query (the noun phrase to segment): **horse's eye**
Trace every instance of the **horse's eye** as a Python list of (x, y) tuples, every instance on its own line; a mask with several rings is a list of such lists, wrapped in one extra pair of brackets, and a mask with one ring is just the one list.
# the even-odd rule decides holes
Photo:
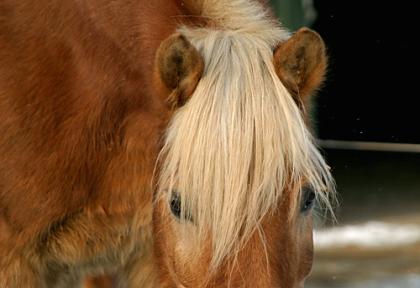
[(313, 207), (315, 202), (316, 196), (315, 192), (312, 189), (308, 188), (304, 188), (302, 192), (301, 212), (303, 213), (308, 211)]
[(180, 219), (181, 213), (181, 199), (178, 193), (176, 192), (172, 192), (171, 198), (170, 201), (170, 208), (173, 215)]
[[(181, 219), (181, 198), (178, 192), (174, 191), (173, 191), (171, 195), (170, 204), (170, 208), (172, 213), (176, 218)], [(193, 220), (191, 213), (189, 211), (185, 211), (185, 217), (184, 219), (192, 222)]]

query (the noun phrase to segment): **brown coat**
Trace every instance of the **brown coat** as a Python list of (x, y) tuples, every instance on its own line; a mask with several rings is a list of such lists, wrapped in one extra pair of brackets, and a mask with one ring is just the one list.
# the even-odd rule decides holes
[[(13, 280), (13, 266), (27, 271), (28, 284), (32, 274), (44, 276), (52, 271), (66, 271), (81, 265), (94, 269), (93, 261), (116, 268), (119, 258), (134, 251), (137, 233), (151, 222), (151, 196), (150, 183), (158, 151), (161, 134), (168, 116), (168, 111), (158, 89), (151, 83), (155, 52), (162, 40), (173, 32), (179, 19), (173, 15), (188, 14), (181, 10), (181, 4), (174, 1), (88, 1), (5, 1), (0, 2), (0, 277), (0, 287), (22, 287), (26, 277), (14, 275), (21, 280)], [(116, 254), (116, 250), (122, 250), (122, 256)]]

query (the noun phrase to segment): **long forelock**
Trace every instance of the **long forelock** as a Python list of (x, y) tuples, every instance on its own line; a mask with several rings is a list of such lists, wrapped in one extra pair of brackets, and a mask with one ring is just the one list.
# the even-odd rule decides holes
[(242, 30), (199, 28), (184, 28), (180, 30), (198, 50), (204, 58), (205, 68), (203, 75), (188, 103), (177, 111), (169, 125), (161, 155), (161, 167), (159, 183), (159, 192), (162, 197), (171, 197), (169, 191), (178, 191), (182, 202), (182, 213), (191, 213), (199, 241), (210, 238), (212, 243), (212, 268), (220, 265), (226, 257), (235, 255), (258, 227), (263, 217), (278, 204), (286, 187), (297, 185), (305, 180), (317, 193), (318, 199), (328, 207), (333, 182), (327, 166), (317, 149), (296, 104), (277, 76), (273, 64), (273, 50), (275, 45), (288, 37), (286, 32), (278, 27), (267, 25), (265, 38), (254, 29)]

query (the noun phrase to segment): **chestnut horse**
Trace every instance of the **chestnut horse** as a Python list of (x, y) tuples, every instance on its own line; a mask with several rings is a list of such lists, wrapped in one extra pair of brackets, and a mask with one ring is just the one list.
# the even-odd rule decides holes
[(0, 287), (80, 287), (86, 277), (106, 275), (110, 278), (87, 280), (86, 285), (129, 287), (300, 287), (312, 268), (312, 205), (317, 200), (329, 207), (334, 188), (328, 167), (316, 147), (307, 125), (306, 112), (310, 96), (321, 84), (326, 67), (325, 47), (319, 35), (305, 27), (291, 35), (274, 20), (266, 6), (259, 1), (243, 0), (223, 0), (53, 1), (3, 0), (0, 4)]

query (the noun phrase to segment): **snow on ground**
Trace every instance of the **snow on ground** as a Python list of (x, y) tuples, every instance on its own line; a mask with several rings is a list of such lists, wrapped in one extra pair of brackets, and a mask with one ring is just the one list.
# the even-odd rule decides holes
[(363, 223), (354, 225), (349, 225), (318, 230), (314, 230), (314, 243), (316, 248), (328, 248), (348, 246), (375, 247), (406, 245), (420, 241), (420, 225), (416, 224), (399, 224), (373, 221)]

